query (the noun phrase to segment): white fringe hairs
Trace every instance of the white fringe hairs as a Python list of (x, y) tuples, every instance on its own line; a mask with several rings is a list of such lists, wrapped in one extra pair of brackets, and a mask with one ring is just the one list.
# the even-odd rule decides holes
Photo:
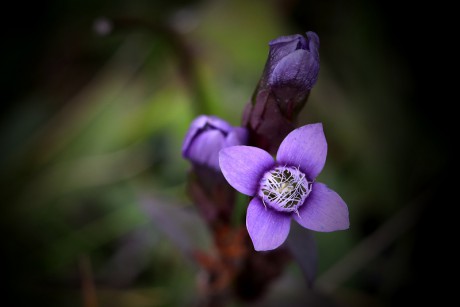
[(264, 204), (266, 207), (266, 202), (272, 207), (280, 211), (295, 212), (298, 214), (298, 207), (302, 205), (312, 189), (312, 182), (307, 181), (305, 174), (300, 171), (299, 168), (283, 166), (279, 166), (268, 172), (264, 175), (261, 181), (259, 196), (261, 197)]

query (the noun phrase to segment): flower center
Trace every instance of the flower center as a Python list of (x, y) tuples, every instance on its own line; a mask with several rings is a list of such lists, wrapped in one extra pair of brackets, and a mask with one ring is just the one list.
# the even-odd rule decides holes
[(264, 205), (268, 205), (277, 211), (290, 212), (297, 212), (299, 206), (301, 206), (311, 191), (312, 187), (312, 183), (307, 181), (305, 174), (301, 172), (298, 168), (290, 167), (286, 167), (279, 166), (265, 173), (260, 183), (259, 195), (262, 199)]

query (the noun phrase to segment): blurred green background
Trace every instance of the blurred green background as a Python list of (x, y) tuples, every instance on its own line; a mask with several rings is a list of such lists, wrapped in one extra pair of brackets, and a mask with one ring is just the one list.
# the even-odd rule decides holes
[[(171, 237), (176, 226), (161, 222), (161, 214), (176, 215), (177, 211), (147, 214), (141, 204), (146, 197), (196, 217), (194, 208), (184, 192), (188, 163), (181, 158), (181, 143), (190, 122), (198, 114), (215, 114), (235, 125), (240, 123), (242, 111), (260, 77), (268, 52), (268, 41), (282, 35), (315, 31), (321, 39), (321, 68), (319, 79), (300, 118), (300, 124), (323, 122), (329, 146), (328, 160), (319, 181), (324, 182), (340, 194), (349, 206), (351, 227), (349, 231), (317, 235), (319, 262), (317, 291), (307, 291), (299, 267), (294, 262), (271, 288), (261, 307), (290, 302), (295, 306), (319, 294), (329, 303), (350, 306), (394, 306), (412, 302), (423, 287), (427, 271), (422, 242), (427, 238), (426, 222), (430, 213), (425, 208), (437, 190), (432, 178), (437, 178), (446, 161), (445, 139), (436, 123), (438, 114), (421, 103), (425, 90), (423, 70), (419, 65), (419, 44), (424, 44), (419, 20), (408, 20), (410, 11), (395, 10), (392, 2), (344, 1), (184, 1), (50, 1), (16, 5), (3, 14), (11, 14), (16, 21), (2, 21), (1, 80), (0, 181), (3, 277), (14, 306), (181, 306), (196, 304), (198, 268), (183, 251), (193, 247), (210, 248), (205, 230), (191, 238)], [(204, 229), (199, 220), (186, 217), (198, 229)], [(230, 306), (241, 306), (241, 302), (231, 301)]]

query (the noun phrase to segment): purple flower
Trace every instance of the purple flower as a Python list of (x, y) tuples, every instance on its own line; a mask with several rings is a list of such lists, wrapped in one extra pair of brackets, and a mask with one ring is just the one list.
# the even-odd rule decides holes
[(269, 55), (264, 74), (266, 79), (267, 85), (274, 87), (285, 87), (285, 86), (297, 88), (309, 91), (317, 81), (320, 66), (318, 49), (319, 47), (319, 39), (315, 32), (307, 32), (305, 37), (299, 34), (287, 36), (283, 36), (273, 40), (269, 44), (270, 48)]
[(210, 167), (216, 170), (220, 171), (218, 157), (219, 151), (223, 148), (230, 146), (246, 144), (248, 138), (246, 129), (239, 127), (234, 127), (225, 121), (215, 116), (200, 115), (192, 122), (184, 140), (182, 148), (182, 156), (195, 164)]
[(322, 232), (327, 232), (347, 229), (349, 225), (348, 208), (339, 195), (321, 183), (314, 181), (323, 168), (327, 153), (327, 144), (324, 134), (322, 124), (318, 123), (304, 126), (296, 129), (286, 136), (278, 150), (276, 160), (265, 151), (259, 148), (247, 146), (235, 146), (226, 148), (220, 151), (219, 159), (222, 172), (227, 181), (237, 190), (242, 193), (254, 197), (249, 204), (245, 223), (256, 250), (261, 251), (274, 249), (280, 246), (287, 238), (290, 228), (291, 217), (302, 226), (309, 229)]

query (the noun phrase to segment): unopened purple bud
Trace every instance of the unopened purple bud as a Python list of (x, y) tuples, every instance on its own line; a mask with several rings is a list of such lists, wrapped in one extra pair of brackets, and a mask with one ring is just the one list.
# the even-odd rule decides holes
[(317, 80), (320, 66), (319, 51), (319, 37), (313, 32), (307, 32), (306, 37), (299, 34), (279, 37), (269, 42), (269, 55), (261, 78), (250, 101), (247, 105), (243, 114), (243, 123), (250, 131), (252, 144), (274, 154), (284, 137), (295, 128), (297, 116), (306, 103), (310, 92)]
[(184, 140), (182, 148), (182, 156), (195, 164), (212, 168), (216, 170), (220, 171), (219, 162), (219, 151), (223, 148), (238, 145), (246, 145), (248, 138), (248, 134), (246, 129), (241, 127), (234, 127), (225, 121), (215, 116), (200, 115), (192, 122)]
[(285, 87), (296, 88), (305, 91), (309, 91), (317, 81), (320, 65), (318, 47), (319, 49), (319, 37), (313, 32), (307, 32), (305, 37), (299, 34), (280, 37), (274, 40), (269, 43), (270, 48), (268, 60), (265, 73), (266, 73), (266, 86), (277, 88)]

